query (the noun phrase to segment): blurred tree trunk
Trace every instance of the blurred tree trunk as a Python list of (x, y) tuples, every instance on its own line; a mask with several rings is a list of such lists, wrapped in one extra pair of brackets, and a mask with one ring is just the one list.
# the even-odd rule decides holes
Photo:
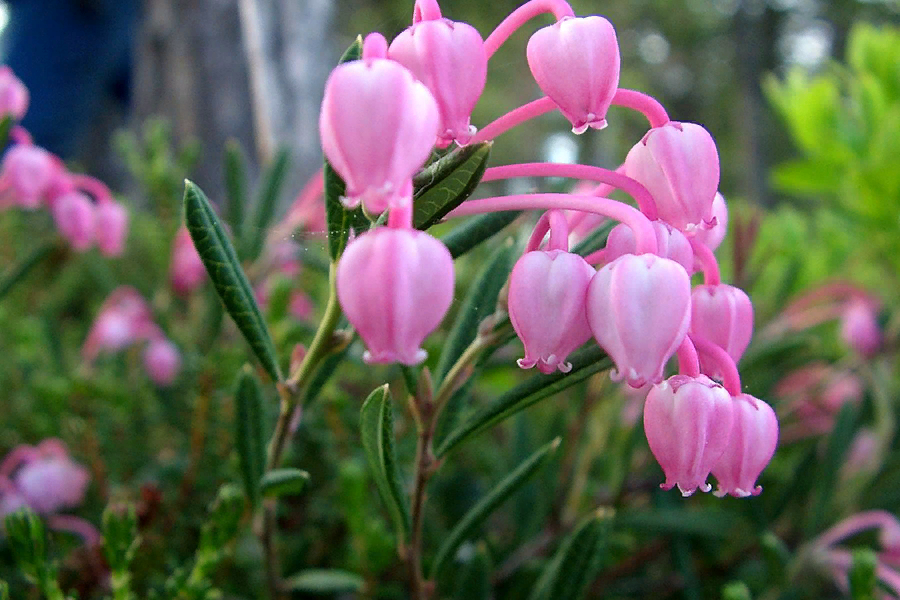
[(138, 127), (147, 118), (158, 114), (170, 121), (177, 140), (196, 138), (202, 142), (203, 154), (194, 176), (212, 198), (220, 198), (223, 189), (222, 152), (225, 142), (233, 137), (242, 144), (255, 168), (280, 144), (291, 148), (296, 179), (285, 189), (296, 193), (302, 179), (312, 174), (320, 163), (317, 130), (318, 106), (331, 55), (327, 42), (334, 0), (144, 0), (144, 15), (136, 51), (134, 104)]

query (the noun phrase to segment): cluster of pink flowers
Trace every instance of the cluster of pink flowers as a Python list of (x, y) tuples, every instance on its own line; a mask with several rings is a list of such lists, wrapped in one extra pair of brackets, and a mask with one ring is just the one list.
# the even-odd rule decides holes
[(82, 503), (90, 480), (90, 474), (86, 468), (72, 460), (61, 440), (50, 438), (35, 446), (22, 445), (15, 448), (0, 462), (0, 523), (5, 516), (26, 506), (46, 518), (49, 526), (61, 530), (70, 531), (82, 536), (89, 545), (99, 542), (100, 535), (92, 525), (76, 517), (58, 513), (78, 506)]
[(178, 349), (155, 323), (149, 306), (139, 292), (128, 286), (121, 286), (110, 294), (101, 307), (99, 313), (90, 330), (81, 350), (83, 359), (90, 365), (102, 352), (118, 352), (137, 344), (146, 343), (143, 356), (144, 368), (153, 382), (162, 387), (172, 385), (181, 370), (181, 356)]
[(877, 530), (880, 550), (877, 554), (875, 574), (878, 581), (889, 591), (879, 594), (878, 598), (895, 598), (900, 596), (900, 521), (891, 513), (879, 509), (855, 514), (827, 530), (812, 542), (815, 560), (828, 569), (837, 584), (845, 593), (849, 591), (849, 573), (853, 563), (852, 552), (838, 545), (842, 542), (862, 532), (870, 530)]
[[(348, 245), (337, 268), (337, 291), (342, 308), (367, 345), (367, 362), (417, 364), (427, 357), (421, 342), (438, 326), (452, 302), (454, 283), (453, 261), (446, 247), (431, 235), (411, 228), (412, 177), (436, 147), (485, 141), (539, 114), (558, 109), (571, 123), (574, 134), (605, 127), (611, 105), (642, 111), (652, 126), (615, 171), (592, 166), (533, 163), (488, 168), (482, 181), (521, 177), (570, 177), (594, 182), (590, 190), (582, 183), (577, 194), (540, 193), (467, 200), (450, 217), (504, 210), (546, 209), (509, 279), (508, 314), (526, 352), (518, 365), (545, 373), (570, 371), (569, 354), (593, 337), (615, 362), (614, 377), (635, 388), (652, 384), (644, 409), (644, 424), (650, 447), (665, 472), (665, 490), (677, 485), (684, 495), (712, 489), (706, 479), (711, 472), (719, 480), (717, 495), (749, 496), (761, 492), (755, 481), (774, 453), (779, 427), (772, 407), (742, 391), (736, 365), (749, 343), (753, 327), (752, 303), (742, 290), (721, 282), (713, 251), (725, 235), (727, 208), (719, 189), (719, 156), (713, 137), (699, 124), (672, 121), (654, 98), (619, 87), (620, 53), (614, 28), (603, 16), (576, 17), (564, 0), (528, 2), (509, 15), (485, 41), (471, 26), (442, 18), (435, 0), (418, 0), (412, 25), (390, 44), (377, 32), (365, 38), (361, 59), (337, 66), (327, 81), (319, 124), (326, 158), (347, 184), (345, 203), (374, 215), (389, 210), (387, 226), (362, 234)], [(552, 12), (558, 21), (533, 33), (527, 47), (527, 61), (536, 82), (546, 96), (513, 111), (477, 132), (469, 116), (485, 85), (487, 59), (525, 21), (542, 12)], [(574, 224), (598, 223), (597, 215), (620, 221), (602, 250), (584, 258), (568, 251)], [(635, 198), (638, 208), (604, 197), (611, 189), (621, 189)], [(666, 362), (678, 354), (679, 374), (664, 381)], [(704, 284), (691, 289), (691, 273), (703, 270)]]

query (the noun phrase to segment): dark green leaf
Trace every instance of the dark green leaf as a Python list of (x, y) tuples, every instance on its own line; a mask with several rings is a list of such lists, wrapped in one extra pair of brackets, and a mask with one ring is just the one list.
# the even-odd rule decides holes
[(40, 245), (21, 260), (5, 271), (0, 279), (0, 300), (19, 282), (26, 277), (31, 270), (48, 256), (57, 246), (56, 241), (49, 241)]
[(247, 186), (246, 159), (239, 143), (235, 140), (230, 140), (226, 143), (224, 167), (227, 204), (226, 219), (231, 228), (232, 234), (236, 240), (244, 239), (243, 225), (244, 217), (244, 209), (247, 204)]
[(492, 573), (491, 562), (484, 544), (479, 544), (471, 558), (463, 565), (459, 576), (455, 578), (456, 583), (455, 600), (489, 600), (491, 596), (491, 579)]
[(292, 495), (296, 495), (302, 492), (306, 486), (310, 478), (309, 473), (300, 469), (290, 468), (282, 468), (267, 472), (262, 478), (260, 485), (261, 492), (264, 497), (278, 497)]
[(594, 578), (603, 559), (607, 546), (606, 542), (611, 520), (606, 512), (597, 511), (582, 522), (562, 543), (542, 573), (531, 595), (529, 600), (551, 600), (562, 599), (577, 600), (583, 597)]
[(492, 142), (482, 142), (455, 149), (419, 173), (414, 180), (415, 191), (413, 209), (413, 224), (417, 229), (424, 230), (434, 225), (471, 195), (477, 186), (487, 166)]
[(362, 442), (366, 457), (381, 498), (387, 507), (397, 533), (398, 540), (405, 540), (409, 531), (409, 515), (405, 497), (402, 492), (397, 471), (394, 443), (392, 404), (389, 388), (386, 383), (372, 392), (363, 404), (360, 416), (360, 427)]
[(598, 227), (583, 239), (570, 251), (581, 256), (586, 256), (602, 248), (606, 243), (609, 234), (615, 224), (613, 221), (606, 221)]
[(185, 221), (196, 248), (227, 311), (231, 316), (267, 372), (276, 381), (282, 380), (271, 336), (257, 304), (251, 287), (241, 267), (234, 249), (204, 193), (192, 181), (186, 181), (184, 201), (185, 207)]
[(471, 218), (445, 235), (441, 240), (447, 247), (454, 259), (466, 253), (470, 250), (493, 236), (515, 220), (522, 213), (519, 211), (503, 211), (476, 216)]
[(819, 473), (810, 499), (811, 505), (808, 512), (807, 531), (810, 536), (821, 530), (825, 523), (827, 512), (831, 505), (838, 473), (855, 434), (859, 408), (851, 403), (845, 403), (837, 415), (835, 424), (829, 437), (825, 454), (820, 463)]
[(307, 569), (286, 579), (284, 583), (285, 589), (310, 594), (333, 594), (363, 591), (365, 584), (364, 579), (360, 576), (346, 571), (335, 569)]
[(462, 425), (450, 433), (435, 453), (438, 457), (442, 456), (461, 442), (473, 435), (479, 433), (543, 399), (551, 396), (586, 379), (592, 375), (612, 367), (612, 362), (601, 348), (593, 345), (571, 356), (572, 370), (565, 374), (557, 372), (549, 375), (539, 374), (514, 387), (466, 419)]
[(304, 394), (302, 404), (304, 408), (316, 398), (322, 389), (334, 373), (338, 365), (343, 361), (349, 350), (350, 344), (342, 350), (329, 355), (324, 359), (316, 370)]
[(288, 169), (290, 156), (287, 149), (280, 149), (263, 175), (261, 188), (257, 199), (253, 225), (250, 231), (244, 231), (249, 242), (246, 257), (251, 260), (256, 259), (260, 254), (264, 245), (267, 232), (273, 218)]
[(432, 579), (438, 576), (453, 558), (460, 545), (472, 536), (477, 528), (505, 501), (534, 475), (541, 466), (554, 454), (561, 442), (561, 438), (557, 438), (541, 448), (521, 463), (496, 486), (467, 512), (448, 535), (438, 551), (431, 568)]
[(725, 538), (733, 528), (741, 524), (741, 520), (735, 513), (719, 509), (690, 510), (679, 508), (667, 509), (659, 508), (652, 510), (639, 510), (619, 513), (616, 518), (616, 527), (645, 533), (718, 538)]
[(262, 394), (255, 376), (248, 364), (238, 374), (235, 390), (236, 413), (235, 418), (235, 442), (246, 496), (253, 507), (257, 506), (260, 499), (260, 481), (265, 470), (266, 455), (263, 416)]

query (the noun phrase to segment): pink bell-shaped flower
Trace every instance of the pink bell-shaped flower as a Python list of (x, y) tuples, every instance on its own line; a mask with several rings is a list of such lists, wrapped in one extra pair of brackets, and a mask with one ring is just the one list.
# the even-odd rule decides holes
[(416, 78), (428, 88), (436, 100), (440, 115), (438, 145), (445, 146), (454, 141), (464, 146), (475, 133), (475, 128), (470, 125), (470, 116), (485, 86), (487, 70), (487, 58), (482, 37), (478, 31), (468, 24), (441, 18), (418, 21), (397, 36), (389, 47), (388, 56), (410, 70)]
[(37, 456), (25, 462), (18, 470), (13, 478), (15, 485), (29, 507), (41, 514), (50, 514), (79, 505), (83, 500), (90, 478), (89, 473), (86, 468), (72, 461), (62, 443), (57, 440), (46, 440), (36, 447)]
[(720, 173), (718, 152), (714, 140), (705, 128), (695, 123), (670, 122), (662, 126), (651, 129), (629, 152), (624, 163), (625, 174), (641, 183), (654, 198), (660, 219), (687, 233), (712, 226), (712, 205), (718, 189)]
[[(682, 265), (689, 274), (693, 271), (694, 261), (694, 255), (689, 241), (681, 232), (665, 222), (659, 220), (651, 222), (656, 236), (658, 250), (657, 255), (674, 261)], [(634, 254), (636, 250), (636, 243), (633, 231), (630, 227), (624, 224), (619, 224), (613, 228), (608, 236), (604, 258), (607, 262), (611, 262), (617, 258), (626, 254)]]
[(180, 371), (181, 363), (181, 356), (176, 346), (170, 341), (162, 337), (150, 341), (143, 356), (145, 370), (152, 381), (159, 386), (168, 387), (173, 383)]
[(614, 26), (606, 19), (599, 16), (583, 17), (564, 17), (556, 23), (536, 31), (528, 41), (526, 53), (530, 70), (541, 90), (556, 103), (562, 113), (572, 124), (574, 133), (583, 133), (588, 127), (599, 129), (607, 127), (606, 114), (618, 87), (620, 67), (620, 55)]
[(29, 93), (22, 81), (17, 78), (11, 69), (8, 66), (4, 65), (0, 67), (0, 118), (10, 116), (15, 121), (21, 121), (27, 111), (29, 103)]
[(60, 234), (69, 241), (73, 249), (82, 252), (90, 248), (95, 239), (95, 208), (88, 196), (79, 191), (72, 191), (61, 195), (54, 199), (51, 206), (51, 211), (55, 222)]
[(694, 239), (701, 242), (712, 251), (715, 251), (720, 245), (727, 233), (728, 223), (728, 211), (727, 204), (722, 194), (717, 192), (713, 201), (712, 208), (712, 215), (717, 223), (708, 229), (696, 229), (694, 235)]
[(739, 288), (725, 284), (698, 286), (692, 291), (690, 332), (712, 342), (726, 351), (735, 363), (739, 361), (751, 340), (753, 329), (753, 306), (747, 294)]
[(367, 363), (386, 363), (397, 362), (412, 365), (422, 362), (428, 354), (420, 347), (422, 342), (440, 323), (452, 303), (454, 284), (453, 260), (446, 246), (432, 236), (417, 230), (383, 227), (362, 234), (348, 245), (337, 267), (337, 290), (340, 303), (347, 318), (359, 333), (367, 348), (363, 358)]
[(715, 495), (721, 497), (729, 494), (735, 497), (744, 497), (761, 494), (762, 488), (755, 484), (758, 478), (773, 456), (778, 442), (779, 426), (774, 410), (766, 403), (748, 394), (741, 394), (733, 398), (733, 405), (734, 418), (729, 442), (725, 450), (711, 471), (719, 483)]
[(674, 261), (651, 254), (624, 255), (597, 271), (588, 288), (586, 307), (588, 322), (595, 338), (617, 365), (616, 378), (624, 378), (631, 387), (639, 387), (648, 382), (655, 383), (662, 381), (665, 364), (676, 351), (687, 333), (690, 321), (691, 288), (689, 276), (682, 266)]
[(585, 298), (588, 286), (595, 271), (581, 256), (561, 250), (537, 250), (524, 254), (516, 264), (509, 279), (508, 309), (510, 320), (525, 349), (525, 357), (518, 360), (518, 365), (526, 369), (536, 366), (542, 373), (551, 373), (558, 368), (562, 372), (568, 372), (573, 366), (566, 361), (567, 356), (591, 337), (585, 310)]
[(128, 230), (128, 212), (120, 203), (112, 201), (105, 201), (98, 204), (95, 209), (94, 220), (94, 230), (96, 242), (99, 249), (105, 256), (114, 257), (119, 256), (123, 253)]
[(863, 300), (854, 299), (849, 301), (841, 317), (841, 337), (848, 346), (863, 356), (870, 357), (876, 354), (882, 345), (882, 333), (877, 318), (877, 312), (874, 303)]
[(710, 491), (711, 487), (706, 480), (713, 466), (723, 454), (728, 443), (733, 423), (733, 402), (729, 392), (704, 375), (696, 377), (677, 375), (653, 387), (648, 394), (644, 406), (644, 428), (651, 451), (663, 469), (667, 481), (660, 486), (667, 490), (677, 485), (683, 496), (688, 496), (698, 489), (704, 492)]
[[(345, 203), (351, 208), (361, 203), (370, 214), (379, 214), (389, 207), (411, 202), (411, 177), (429, 156), (437, 135), (440, 119), (437, 103), (427, 87), (415, 79), (411, 72), (397, 62), (383, 58), (366, 58), (342, 64), (335, 68), (326, 82), (319, 123), (323, 149), (328, 161), (347, 184)], [(367, 47), (377, 47), (377, 39), (370, 43), (371, 34), (364, 45), (364, 57)]]
[(90, 330), (81, 351), (84, 359), (89, 362), (94, 360), (102, 351), (116, 352), (125, 348), (139, 340), (156, 335), (157, 329), (153, 322), (151, 310), (141, 295), (133, 287), (121, 286), (112, 292), (101, 307), (99, 313)]
[(177, 233), (174, 240), (170, 270), (170, 282), (176, 293), (182, 296), (187, 296), (206, 280), (206, 269), (194, 245), (190, 234), (186, 228), (182, 226)]
[(56, 160), (52, 154), (40, 147), (24, 144), (18, 144), (9, 149), (5, 154), (0, 172), (0, 207), (17, 206), (27, 209), (37, 209), (44, 201), (59, 168)]

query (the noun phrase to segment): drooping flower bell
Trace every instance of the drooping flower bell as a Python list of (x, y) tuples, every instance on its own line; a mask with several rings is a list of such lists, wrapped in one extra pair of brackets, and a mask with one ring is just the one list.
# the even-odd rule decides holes
[(690, 332), (712, 342), (726, 351), (735, 363), (739, 361), (751, 340), (753, 329), (753, 306), (747, 294), (737, 287), (721, 283), (717, 285), (699, 285), (692, 291)]
[(94, 216), (94, 232), (97, 245), (101, 253), (109, 257), (119, 256), (123, 253), (128, 230), (128, 212), (120, 203), (110, 200), (101, 202), (96, 206)]
[(652, 129), (629, 151), (624, 164), (625, 174), (641, 183), (654, 198), (660, 218), (686, 233), (713, 226), (712, 205), (718, 189), (720, 173), (719, 157), (714, 140), (705, 128), (697, 124), (671, 122)]
[(41, 514), (52, 514), (62, 509), (74, 507), (82, 502), (90, 479), (88, 470), (72, 460), (62, 443), (57, 440), (46, 440), (35, 448), (36, 454), (18, 469), (13, 478), (16, 487), (29, 507)]
[(454, 284), (453, 260), (446, 246), (427, 233), (415, 230), (382, 227), (362, 234), (348, 245), (337, 267), (337, 294), (345, 315), (359, 333), (367, 348), (363, 358), (368, 363), (399, 363), (413, 365), (423, 361), (428, 354), (421, 347), (422, 342), (440, 323), (452, 303)]
[(160, 337), (149, 342), (143, 357), (145, 370), (152, 381), (159, 386), (168, 387), (174, 382), (180, 371), (181, 363), (181, 356), (176, 346), (166, 338)]
[(773, 456), (778, 442), (779, 426), (774, 410), (766, 403), (748, 394), (740, 394), (732, 398), (734, 417), (729, 441), (725, 450), (711, 471), (718, 481), (716, 496), (731, 495), (735, 497), (744, 497), (761, 494), (762, 488), (755, 483)]
[(80, 252), (87, 251), (95, 241), (95, 209), (94, 205), (87, 195), (74, 189), (57, 197), (52, 201), (51, 210), (55, 223), (60, 234), (69, 241), (73, 249)]
[(689, 276), (683, 267), (674, 261), (651, 254), (635, 255), (628, 254), (619, 258), (599, 270), (590, 283), (587, 295), (587, 317), (594, 337), (616, 363), (617, 371), (613, 376), (625, 379), (633, 388), (648, 383), (662, 382), (665, 364), (678, 348), (687, 333), (690, 322), (691, 289)]
[[(688, 240), (681, 232), (667, 223), (658, 220), (651, 222), (656, 236), (658, 250), (656, 254), (661, 257), (668, 258), (682, 265), (689, 274), (693, 271), (694, 261), (694, 255)], [(607, 241), (604, 259), (609, 262), (626, 254), (634, 254), (636, 250), (636, 242), (633, 231), (630, 227), (624, 224), (619, 224), (610, 231)]]
[(414, 76), (428, 88), (436, 100), (440, 115), (440, 124), (438, 134), (438, 145), (445, 146), (454, 141), (464, 146), (476, 132), (470, 124), (470, 116), (485, 86), (487, 70), (487, 58), (482, 37), (476, 29), (466, 23), (456, 22), (443, 18), (418, 21), (398, 35), (391, 43), (388, 52), (388, 57), (400, 63), (412, 72)]
[(526, 53), (531, 72), (542, 91), (556, 103), (562, 113), (572, 124), (574, 133), (583, 133), (588, 127), (599, 129), (607, 127), (606, 114), (618, 87), (620, 67), (620, 55), (614, 26), (606, 19), (599, 16), (583, 17), (564, 17), (554, 24), (543, 28), (534, 33), (529, 40)]
[(84, 359), (90, 363), (103, 351), (117, 352), (140, 340), (156, 335), (157, 327), (153, 322), (152, 313), (149, 306), (144, 299), (135, 289), (128, 286), (121, 286), (110, 294), (101, 307), (97, 317), (90, 330), (81, 351)]
[(712, 208), (712, 215), (716, 222), (713, 226), (707, 229), (696, 229), (694, 235), (694, 239), (702, 243), (712, 251), (714, 251), (720, 246), (726, 235), (728, 227), (728, 211), (727, 204), (723, 195), (719, 192), (717, 192), (713, 201)]
[(877, 319), (877, 312), (875, 303), (860, 299), (854, 299), (849, 301), (841, 317), (841, 337), (848, 346), (863, 356), (870, 357), (876, 354), (881, 347), (883, 335)]
[(26, 144), (18, 144), (9, 149), (3, 157), (2, 169), (0, 169), (0, 207), (17, 206), (27, 209), (35, 209), (45, 202), (47, 193), (60, 167), (52, 154), (42, 148)]
[(0, 68), (0, 118), (9, 116), (15, 121), (21, 121), (27, 111), (29, 103), (29, 92), (23, 83), (13, 72), (8, 66), (2, 65)]
[(530, 368), (536, 365), (542, 373), (551, 373), (558, 368), (563, 373), (571, 370), (572, 365), (566, 361), (567, 356), (591, 337), (585, 310), (585, 300), (587, 288), (595, 271), (581, 256), (560, 250), (537, 250), (524, 254), (515, 265), (509, 279), (508, 309), (510, 320), (525, 349), (525, 357), (517, 361), (521, 368)]
[(385, 39), (376, 33), (366, 37), (362, 60), (347, 62), (334, 69), (326, 82), (319, 122), (323, 150), (330, 164), (347, 184), (345, 204), (351, 208), (362, 202), (365, 210), (372, 214), (379, 214), (388, 208), (410, 202), (412, 193), (411, 177), (429, 156), (437, 135), (440, 120), (438, 106), (430, 91), (399, 63), (385, 58), (387, 46)]
[(187, 296), (206, 280), (206, 270), (201, 258), (195, 247), (187, 228), (183, 227), (178, 230), (174, 240), (169, 276), (171, 284), (176, 293), (182, 296)]
[(713, 466), (723, 454), (728, 443), (733, 423), (733, 402), (729, 392), (704, 375), (696, 377), (677, 375), (653, 387), (648, 394), (644, 406), (644, 428), (651, 451), (663, 469), (666, 479), (661, 487), (667, 490), (677, 485), (683, 496), (689, 496), (699, 489), (704, 492), (710, 491), (711, 487), (706, 481)]

